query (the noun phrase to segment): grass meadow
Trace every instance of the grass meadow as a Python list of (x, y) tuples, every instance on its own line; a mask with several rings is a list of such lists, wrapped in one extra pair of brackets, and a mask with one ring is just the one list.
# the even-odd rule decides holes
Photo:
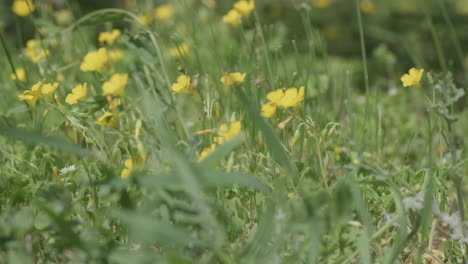
[(468, 0), (165, 0), (0, 0), (0, 240), (0, 263), (20, 264), (39, 263), (321, 263), (325, 264), (468, 263), (468, 154), (468, 98), (465, 94), (468, 81)]

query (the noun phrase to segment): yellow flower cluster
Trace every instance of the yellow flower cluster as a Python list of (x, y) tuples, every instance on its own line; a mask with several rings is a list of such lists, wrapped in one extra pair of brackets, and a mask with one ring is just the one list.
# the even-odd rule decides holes
[(255, 1), (253, 0), (240, 0), (233, 4), (233, 9), (229, 10), (227, 14), (223, 16), (223, 22), (229, 24), (233, 25), (231, 26), (236, 26), (240, 24), (242, 17), (247, 16), (249, 16), (251, 12), (255, 9)]
[(34, 62), (36, 62), (48, 55), (50, 54), (50, 51), (47, 49), (42, 49), (41, 44), (38, 40), (33, 39), (26, 42), (26, 49), (25, 51), (27, 56)]
[(272, 117), (275, 115), (277, 107), (282, 107), (286, 108), (291, 107), (297, 107), (302, 100), (303, 102), (304, 96), (304, 86), (299, 88), (293, 87), (286, 89), (279, 89), (271, 92), (267, 94), (267, 98), (270, 102), (266, 103), (262, 105), (262, 111), (261, 115), (264, 117)]
[(32, 86), (31, 90), (27, 90), (18, 96), (19, 101), (25, 101), (32, 107), (34, 107), (38, 99), (43, 96), (49, 99), (51, 99), (53, 92), (58, 88), (59, 84), (58, 82), (50, 83), (44, 83), (41, 81), (38, 82)]

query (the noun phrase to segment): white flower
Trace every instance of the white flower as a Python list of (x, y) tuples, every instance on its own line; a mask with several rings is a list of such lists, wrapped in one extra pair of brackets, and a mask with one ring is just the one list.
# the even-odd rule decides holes
[(77, 165), (72, 164), (74, 165), (67, 166), (61, 169), (60, 169), (59, 173), (60, 171), (60, 174), (63, 174), (68, 173), (77, 169), (76, 166)]

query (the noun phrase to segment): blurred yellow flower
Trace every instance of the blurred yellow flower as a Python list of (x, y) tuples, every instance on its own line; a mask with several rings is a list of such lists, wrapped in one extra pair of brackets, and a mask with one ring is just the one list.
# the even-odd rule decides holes
[(177, 58), (186, 57), (190, 55), (189, 52), (189, 45), (185, 43), (183, 43), (177, 47), (171, 48), (170, 53), (170, 55)]
[(189, 89), (191, 82), (191, 80), (189, 76), (185, 75), (180, 75), (177, 80), (177, 83), (173, 83), (172, 85), (172, 89), (174, 93), (189, 93)]
[(66, 96), (65, 102), (71, 105), (78, 103), (78, 101), (81, 101), (85, 99), (87, 92), (87, 83), (83, 83), (85, 84), (80, 84), (76, 86), (73, 88), (71, 93)]
[(10, 74), (10, 79), (12, 80), (16, 80), (22, 82), (26, 82), (26, 73), (24, 68), (17, 68), (15, 73)]
[(93, 51), (87, 53), (87, 54), (84, 58), (80, 66), (80, 70), (84, 72), (89, 72), (93, 71), (102, 72), (103, 69), (108, 60), (108, 57), (106, 48), (100, 48), (100, 49)]
[(419, 87), (420, 80), (421, 80), (423, 75), (424, 69), (420, 69), (412, 68), (409, 70), (409, 74), (405, 74), (402, 76), (400, 80), (402, 81), (404, 87), (413, 86), (413, 85)]
[(223, 22), (229, 24), (233, 25), (231, 26), (236, 26), (240, 24), (240, 22), (242, 15), (240, 12), (234, 9), (231, 9), (227, 14), (223, 16)]
[(157, 20), (161, 21), (165, 21), (172, 17), (174, 14), (174, 9), (172, 5), (166, 4), (168, 5), (162, 5), (158, 7), (154, 10), (154, 15)]
[(333, 2), (330, 0), (313, 0), (312, 2), (315, 7), (320, 8), (325, 8), (329, 6)]
[(204, 148), (199, 156), (198, 161), (199, 162), (201, 162), (202, 161), (212, 153), (215, 151), (216, 147), (215, 143), (210, 145), (212, 146)]
[(108, 53), (108, 57), (111, 61), (116, 62), (121, 60), (124, 54), (122, 50), (118, 49), (114, 49), (116, 50), (109, 50)]
[(147, 25), (151, 23), (152, 19), (151, 15), (145, 14), (140, 14), (136, 16), (138, 17), (138, 18), (143, 24)]
[(214, 141), (218, 144), (222, 144), (229, 141), (233, 139), (240, 134), (241, 128), (241, 122), (239, 121), (234, 121), (229, 124), (230, 125), (224, 124), (223, 124), (218, 128), (217, 133), (218, 136), (214, 138)]
[(111, 45), (121, 36), (121, 32), (119, 29), (115, 29), (110, 32), (101, 32), (98, 39), (101, 45), (107, 44)]
[(374, 13), (376, 8), (375, 9), (375, 5), (373, 1), (374, 0), (362, 0), (360, 4), (360, 8), (363, 13), (367, 14)]
[(221, 82), (226, 86), (230, 86), (237, 85), (243, 82), (245, 78), (246, 74), (247, 73), (234, 72), (236, 73), (230, 73), (226, 74), (221, 78)]
[(69, 10), (63, 9), (55, 12), (55, 16), (59, 24), (64, 25), (72, 21), (73, 19), (73, 15)]
[(116, 121), (114, 117), (113, 116), (112, 112), (105, 112), (101, 117), (100, 116), (96, 122), (95, 120), (95, 124), (101, 125), (114, 126), (116, 123)]
[(41, 91), (42, 95), (48, 98), (49, 99), (51, 99), (51, 97), (54, 91), (58, 88), (59, 84), (58, 82), (56, 82), (52, 83), (42, 84)]
[(109, 80), (105, 82), (102, 86), (103, 94), (104, 96), (108, 95), (112, 95), (119, 96), (124, 95), (124, 90), (127, 84), (128, 80), (128, 74), (126, 73), (116, 73), (111, 76)]
[(30, 39), (32, 40), (28, 40), (26, 44), (26, 51), (25, 49), (26, 54), (33, 62), (37, 62), (38, 61), (44, 57), (48, 55), (49, 55), (50, 51), (47, 49), (42, 49), (41, 44), (40, 42), (34, 39)]
[(127, 158), (124, 163), (125, 168), (122, 170), (121, 174), (121, 178), (124, 179), (128, 178), (130, 176), (133, 169), (133, 160), (130, 156), (130, 158)]
[(33, 0), (15, 0), (13, 3), (12, 7), (12, 11), (19, 16), (26, 16), (33, 12), (35, 10), (35, 6), (32, 1)]
[(235, 3), (234, 4), (234, 9), (238, 11), (241, 15), (246, 16), (250, 15), (250, 14), (255, 8), (255, 1), (253, 0), (240, 0)]

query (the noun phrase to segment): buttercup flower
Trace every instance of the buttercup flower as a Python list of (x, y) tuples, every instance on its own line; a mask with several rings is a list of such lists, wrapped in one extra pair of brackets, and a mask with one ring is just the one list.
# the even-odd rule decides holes
[(22, 82), (26, 82), (26, 73), (24, 69), (25, 68), (18, 68), (15, 73), (10, 74), (10, 79), (12, 80), (16, 80)]
[(255, 8), (255, 1), (253, 0), (241, 0), (234, 3), (234, 9), (244, 16), (248, 16)]
[(76, 86), (73, 88), (71, 93), (66, 96), (65, 102), (71, 105), (78, 103), (78, 101), (81, 101), (85, 99), (87, 92), (87, 83), (83, 83), (85, 84), (80, 84)]
[(241, 128), (241, 122), (239, 121), (234, 121), (229, 124), (230, 125), (224, 124), (223, 124), (218, 128), (217, 137), (214, 138), (214, 141), (218, 144), (222, 144), (229, 141), (233, 139), (240, 134)]
[(201, 153), (198, 159), (198, 162), (201, 162), (202, 161), (212, 153), (215, 151), (216, 147), (215, 143), (210, 145), (212, 146), (204, 148)]
[(302, 100), (303, 102), (304, 96), (304, 86), (299, 88), (293, 87), (286, 89), (279, 89), (268, 93), (267, 98), (270, 102), (266, 103), (262, 105), (262, 110), (261, 115), (264, 117), (271, 117), (275, 115), (277, 107), (282, 107), (286, 108), (291, 107), (297, 107)]
[(110, 32), (101, 32), (99, 35), (99, 41), (101, 44), (102, 45), (106, 44), (106, 43), (110, 45), (114, 44), (114, 42), (121, 36), (121, 32), (119, 29), (115, 29)]
[(54, 91), (58, 88), (59, 84), (58, 82), (53, 82), (55, 83), (50, 83), (44, 84), (42, 85), (41, 90), (42, 95), (50, 99)]
[(239, 84), (243, 82), (245, 78), (246, 74), (247, 73), (234, 72), (236, 73), (232, 73), (226, 74), (221, 78), (221, 82), (226, 86), (231, 86)]
[(122, 59), (123, 55), (124, 55), (123, 51), (119, 49), (114, 49), (116, 50), (112, 50), (108, 51), (108, 57), (111, 61), (116, 62)]
[(35, 10), (35, 6), (32, 1), (33, 0), (15, 0), (13, 3), (12, 7), (12, 11), (19, 16), (26, 16), (33, 12)]
[(409, 74), (405, 74), (402, 76), (400, 80), (402, 81), (404, 87), (413, 86), (419, 86), (420, 80), (421, 80), (423, 75), (424, 69), (420, 69), (412, 68), (409, 70)]
[(34, 39), (27, 41), (26, 46), (26, 51), (25, 49), (26, 54), (33, 62), (37, 62), (38, 61), (44, 57), (48, 55), (49, 55), (50, 51), (47, 49), (42, 49), (40, 42)]
[(95, 120), (95, 124), (101, 125), (114, 126), (116, 123), (116, 121), (114, 117), (113, 116), (112, 112), (105, 112), (101, 117), (100, 116), (96, 122)]
[(185, 57), (189, 56), (189, 45), (185, 43), (182, 44), (178, 46), (173, 48), (169, 51), (171, 56), (178, 58)]
[(32, 107), (34, 107), (38, 99), (41, 97), (42, 93), (42, 87), (43, 83), (42, 82), (38, 82), (32, 86), (31, 90), (27, 90), (18, 96), (18, 99), (21, 101), (25, 101)]
[(233, 26), (237, 26), (241, 23), (240, 22), (242, 15), (240, 12), (234, 9), (231, 9), (227, 14), (223, 16), (223, 22), (229, 24), (230, 24)]
[(289, 107), (296, 107), (304, 98), (304, 86), (303, 86), (299, 88), (299, 89), (295, 87), (290, 88), (286, 90), (283, 96), (277, 103), (278, 105), (286, 108)]
[(124, 90), (128, 81), (128, 74), (126, 73), (116, 73), (118, 74), (113, 74), (108, 81), (104, 82), (102, 86), (103, 94), (104, 96), (109, 95), (111, 95), (120, 96), (124, 94)]
[(182, 75), (178, 77), (177, 82), (172, 84), (172, 89), (174, 93), (189, 93), (189, 89), (191, 82), (191, 80), (189, 76), (185, 75)]
[(122, 171), (121, 174), (121, 178), (124, 179), (128, 178), (130, 175), (133, 169), (133, 160), (130, 156), (130, 158), (126, 159), (124, 163), (125, 167)]
[(172, 17), (174, 13), (174, 9), (172, 5), (161, 5), (155, 9), (154, 14), (155, 18), (160, 21), (165, 21)]
[(97, 49), (99, 50), (89, 52), (84, 58), (80, 66), (80, 70), (84, 72), (89, 72), (93, 71), (102, 72), (103, 69), (108, 60), (107, 50), (104, 48)]

